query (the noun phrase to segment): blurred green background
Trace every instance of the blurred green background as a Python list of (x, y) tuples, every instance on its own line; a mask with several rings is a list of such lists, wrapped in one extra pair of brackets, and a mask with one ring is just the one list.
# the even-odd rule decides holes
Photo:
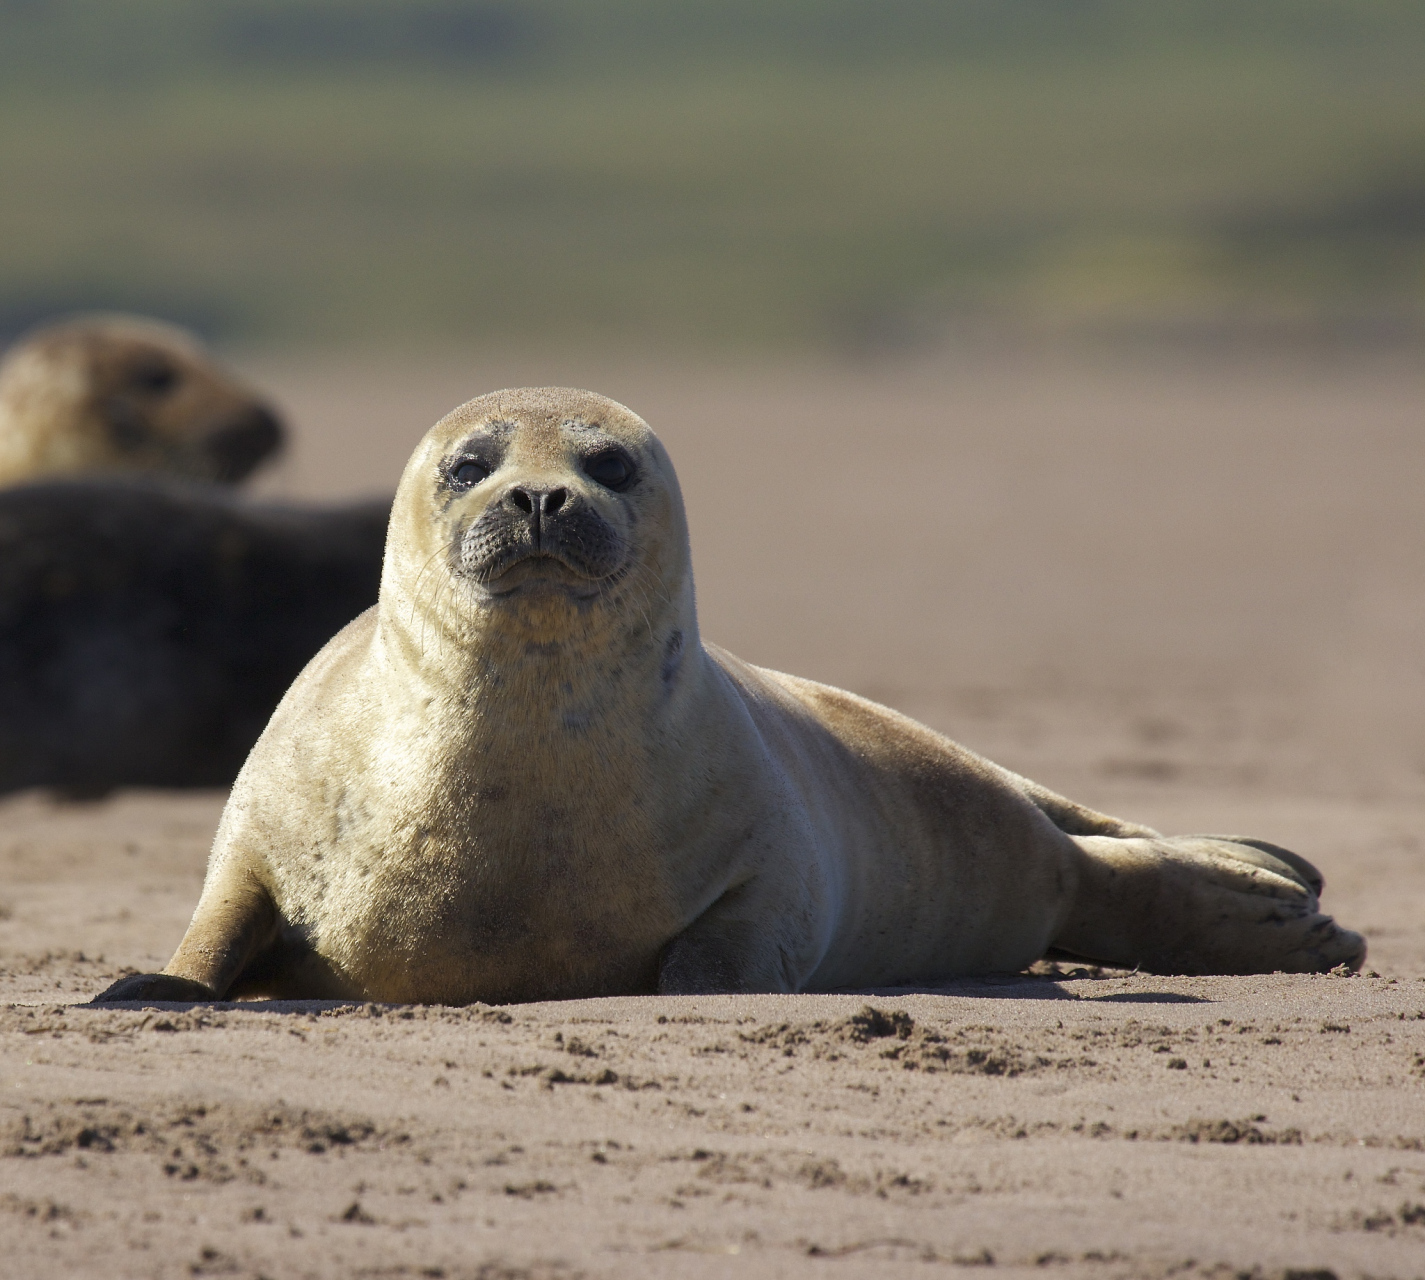
[(60, 310), (116, 306), (164, 314), (221, 338), (260, 343), (338, 344), (446, 337), (709, 344), (766, 348), (920, 343), (959, 325), (1135, 334), (1316, 333), (1414, 341), (1425, 317), (1425, 5), (1416, 0), (720, 0), (0, 0), (0, 336)]

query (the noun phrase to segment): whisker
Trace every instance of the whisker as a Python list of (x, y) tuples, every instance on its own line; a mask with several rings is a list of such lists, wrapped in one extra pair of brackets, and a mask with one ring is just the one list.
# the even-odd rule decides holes
[(452, 540), (432, 553), (419, 571), (412, 585), (412, 593), (411, 614), (407, 625), (413, 625), (417, 598), (423, 576), (437, 557), (444, 552), (448, 552), (453, 549), (456, 540), (452, 537)]
[[(411, 617), (409, 625), (413, 625), (415, 612), (420, 601), (421, 580), (436, 558), (444, 554), (448, 556), (454, 549), (458, 540), (457, 534), (443, 545), (435, 550), (423, 565), (417, 576), (411, 592)], [(421, 612), (422, 620), (419, 642), (420, 652), (425, 655), (425, 636), (429, 610), (423, 608)], [(432, 604), (441, 587), (450, 585), (438, 574), (430, 580), (433, 588)]]

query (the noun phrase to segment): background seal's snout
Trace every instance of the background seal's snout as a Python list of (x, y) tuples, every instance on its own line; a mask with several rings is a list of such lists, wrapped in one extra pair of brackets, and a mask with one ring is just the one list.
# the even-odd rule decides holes
[(265, 406), (255, 405), (210, 432), (203, 440), (201, 448), (218, 481), (232, 483), (243, 479), (261, 463), (280, 451), (284, 443), (285, 431), (278, 416)]
[(528, 523), (532, 545), (537, 549), (541, 548), (546, 521), (568, 506), (568, 490), (562, 487), (546, 489), (517, 485), (510, 488), (504, 496), (505, 504), (521, 514)]

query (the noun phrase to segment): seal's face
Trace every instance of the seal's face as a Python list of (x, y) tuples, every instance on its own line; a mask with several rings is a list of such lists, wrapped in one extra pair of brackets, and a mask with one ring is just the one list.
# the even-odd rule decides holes
[[(638, 622), (645, 633), (655, 628), (659, 602), (681, 597), (687, 570), (687, 536), (676, 480), (663, 448), (643, 421), (619, 404), (588, 392), (545, 388), (495, 393), (467, 403), (434, 427), (407, 467), (394, 508), (382, 594), (388, 606), (402, 599), (443, 626), (459, 617), (497, 626), (514, 622), (525, 639), (552, 640), (618, 614)], [(450, 590), (438, 590), (431, 579), (443, 576)]]
[(278, 419), (268, 407), (237, 386), (191, 345), (140, 332), (93, 331), (85, 346), (90, 390), (89, 407), (118, 465), (168, 470), (197, 480), (236, 484), (281, 447), (283, 432)]
[(95, 471), (162, 472), (204, 481), (235, 484), (281, 448), (283, 428), (271, 409), (219, 369), (198, 344), (182, 331), (136, 317), (84, 319), (40, 330), (8, 353), (0, 377), (0, 400), (5, 412), (5, 439), (0, 441), (0, 470), (9, 481), (47, 474)]
[(573, 417), (544, 429), (504, 418), (480, 424), (440, 466), (440, 479), (462, 515), (454, 566), (460, 574), (495, 599), (533, 591), (562, 590), (578, 598), (590, 598), (627, 568), (632, 505), (620, 499), (639, 488), (640, 466), (631, 449), (600, 422)]

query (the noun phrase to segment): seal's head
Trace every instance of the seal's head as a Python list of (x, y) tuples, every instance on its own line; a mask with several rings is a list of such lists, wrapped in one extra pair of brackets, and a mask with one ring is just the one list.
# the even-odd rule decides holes
[(87, 472), (162, 473), (195, 480), (228, 483), (241, 481), (282, 446), (283, 428), (271, 409), (223, 370), (191, 335), (174, 327), (138, 317), (94, 315), (38, 329), (11, 349), (0, 366), (0, 483), (19, 483), (44, 477)]
[(563, 644), (622, 623), (651, 635), (672, 628), (681, 636), (691, 622), (692, 599), (686, 525), (677, 481), (667, 454), (646, 423), (626, 407), (593, 393), (560, 387), (495, 392), (462, 405), (430, 430), (405, 470), (394, 506), (382, 590), (383, 617), (420, 619), (423, 635), (433, 626), (463, 639), (504, 634), (527, 644)]

